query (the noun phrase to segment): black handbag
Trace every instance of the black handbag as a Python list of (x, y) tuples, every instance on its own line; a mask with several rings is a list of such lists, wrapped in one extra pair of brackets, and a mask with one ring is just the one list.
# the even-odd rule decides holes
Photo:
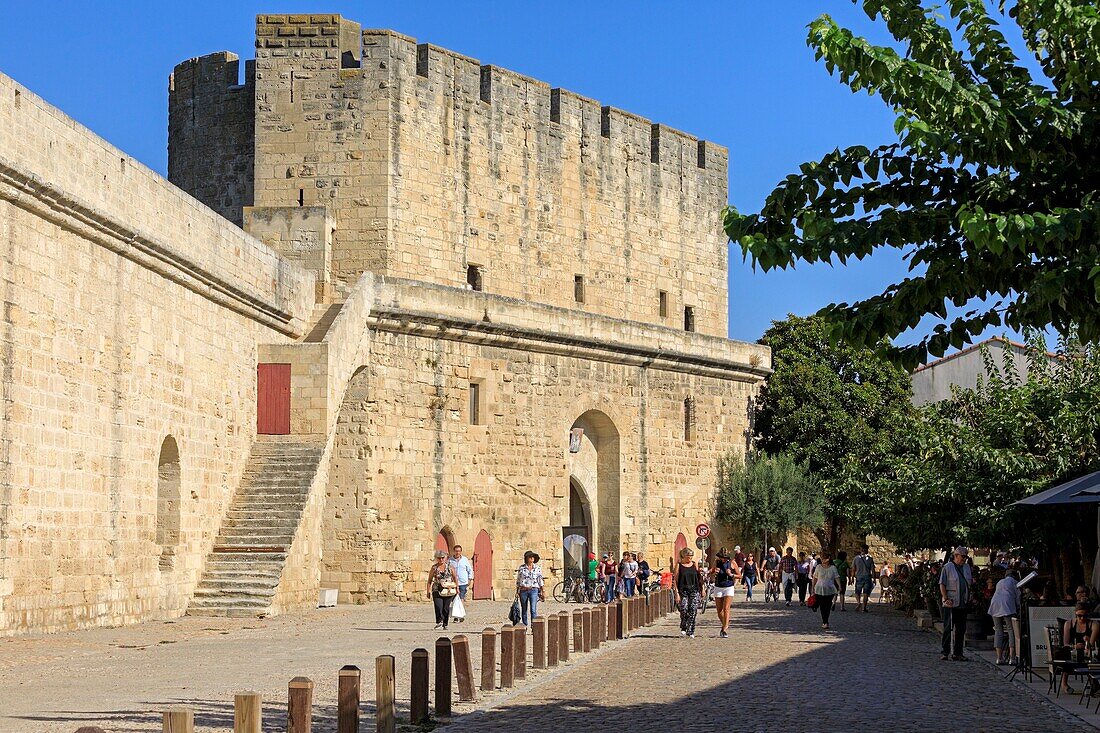
[(512, 625), (516, 625), (520, 623), (522, 616), (519, 596), (517, 592), (516, 598), (515, 598), (508, 614), (508, 618)]

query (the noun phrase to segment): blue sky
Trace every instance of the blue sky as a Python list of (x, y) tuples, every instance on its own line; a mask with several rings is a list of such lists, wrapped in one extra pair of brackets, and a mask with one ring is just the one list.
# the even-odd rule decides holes
[[(0, 49), (0, 69), (158, 172), (166, 171), (167, 78), (174, 65), (185, 58), (224, 49), (251, 59), (255, 14), (287, 12), (337, 12), (368, 27), (386, 27), (503, 66), (730, 147), (730, 201), (742, 211), (756, 210), (776, 182), (806, 160), (815, 159), (835, 147), (859, 143), (871, 146), (893, 140), (893, 114), (876, 98), (853, 94), (826, 73), (805, 43), (807, 24), (823, 11), (879, 42), (887, 37), (847, 0), (812, 2), (808, 0), (735, 0), (693, 4), (623, 2), (481, 3), (263, 2), (192, 0), (188, 2), (7, 2), (0, 4), (0, 26), (6, 29)], [(788, 312), (806, 315), (831, 302), (855, 300), (878, 292), (905, 272), (901, 257), (889, 251), (847, 267), (801, 266), (792, 272), (754, 273), (735, 247), (730, 256), (730, 336), (751, 341)]]

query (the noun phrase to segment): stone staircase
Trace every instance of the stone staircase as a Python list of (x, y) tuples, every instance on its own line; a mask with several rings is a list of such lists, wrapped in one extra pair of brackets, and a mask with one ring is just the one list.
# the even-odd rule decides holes
[(324, 450), (324, 443), (263, 435), (254, 444), (239, 488), (227, 513), (206, 564), (205, 571), (187, 611), (188, 615), (223, 616), (254, 616), (267, 615), (306, 502)]

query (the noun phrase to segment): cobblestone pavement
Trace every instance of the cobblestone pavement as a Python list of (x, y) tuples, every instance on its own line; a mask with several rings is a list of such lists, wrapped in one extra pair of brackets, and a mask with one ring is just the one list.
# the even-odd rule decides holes
[(818, 615), (805, 609), (765, 608), (762, 603), (735, 604), (730, 639), (718, 639), (714, 610), (702, 615), (696, 640), (680, 638), (673, 617), (581, 665), (548, 678), (497, 702), (496, 707), (466, 715), (440, 730), (449, 733), (512, 731), (527, 733), (582, 731), (603, 728), (628, 732), (719, 731), (772, 733), (790, 731), (922, 733), (948, 730), (969, 733), (1057, 733), (1095, 730), (1032, 693), (1003, 680), (994, 668), (981, 661), (940, 662), (936, 636), (916, 629), (911, 620), (880, 607), (868, 614), (834, 613), (831, 632), (822, 632)]

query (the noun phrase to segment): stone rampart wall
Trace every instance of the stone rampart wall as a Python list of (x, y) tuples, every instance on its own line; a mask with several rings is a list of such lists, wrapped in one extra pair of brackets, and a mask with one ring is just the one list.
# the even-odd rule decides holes
[[(485, 291), (531, 301), (683, 329), (686, 306), (691, 306), (697, 332), (721, 336), (727, 335), (727, 239), (721, 231), (720, 213), (727, 200), (728, 153), (725, 148), (537, 80), (386, 30), (358, 30), (358, 25), (334, 15), (262, 15), (257, 18), (257, 53), (255, 69), (255, 205), (263, 208), (324, 206), (333, 214), (335, 225), (331, 264), (335, 278), (350, 283), (363, 271), (464, 287), (470, 266), (479, 267)], [(216, 96), (208, 116), (200, 105), (172, 125), (178, 168), (201, 176), (209, 156), (187, 153), (195, 129), (216, 136), (225, 102)], [(578, 302), (575, 277), (582, 277), (582, 302)], [(233, 130), (224, 144), (232, 148)]]
[[(0, 634), (118, 624), (182, 614), (244, 466), (255, 431), (256, 343), (284, 341), (301, 335), (314, 298), (314, 276), (279, 258), (275, 253), (8, 78), (0, 75), (0, 558)], [(170, 448), (161, 450), (169, 436), (178, 448), (178, 465)]]
[[(697, 522), (713, 520), (712, 496), (718, 455), (744, 443), (748, 402), (762, 378), (750, 364), (771, 365), (765, 348), (715, 339), (709, 362), (676, 359), (664, 348), (678, 332), (434, 285), (386, 279), (377, 283), (368, 364), (351, 379), (337, 422), (325, 522), (322, 586), (340, 588), (342, 601), (419, 598), (437, 533), (446, 528), (470, 553), (479, 530), (485, 529), (493, 540), (494, 585), (498, 598), (509, 594), (515, 568), (528, 547), (544, 554), (544, 567), (561, 579), (561, 528), (568, 523), (570, 478), (577, 479), (588, 503), (599, 508), (599, 522), (616, 522), (623, 546), (644, 551), (655, 564), (666, 565), (678, 531), (692, 537)], [(569, 431), (577, 421), (585, 427), (585, 449), (576, 455), (568, 453)], [(476, 424), (471, 413), (471, 383), (478, 383), (481, 397)], [(685, 435), (685, 400), (692, 402), (691, 435)], [(593, 537), (599, 550), (620, 551), (599, 538)], [(481, 319), (483, 329), (462, 319), (462, 313)], [(648, 358), (643, 358), (641, 344), (650, 344)], [(706, 344), (696, 344), (701, 360)]]

